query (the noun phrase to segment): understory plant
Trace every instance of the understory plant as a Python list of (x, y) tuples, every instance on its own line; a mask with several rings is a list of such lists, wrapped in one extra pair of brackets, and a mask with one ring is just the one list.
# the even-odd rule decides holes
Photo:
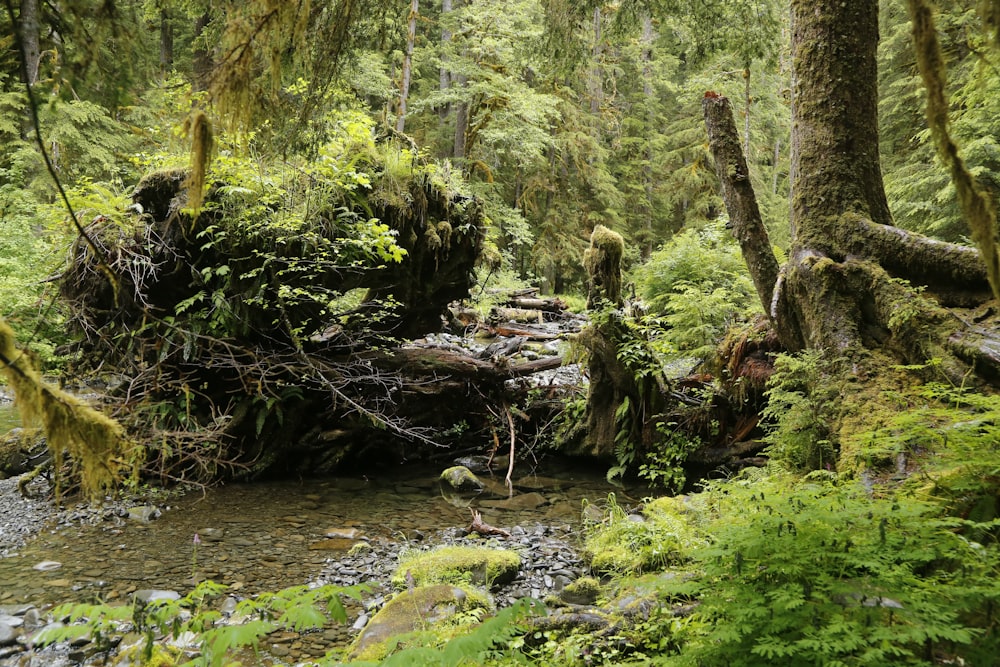
[[(712, 519), (705, 528), (712, 544), (690, 553), (697, 576), (674, 586), (673, 598), (695, 600), (697, 605), (677, 655), (663, 657), (663, 664), (686, 665), (890, 665), (990, 664), (1000, 646), (996, 630), (1000, 561), (994, 530), (983, 532), (984, 524), (945, 516), (939, 504), (903, 494), (871, 495), (860, 483), (818, 470), (802, 479), (759, 472), (733, 481), (710, 483), (704, 493)], [(979, 542), (968, 535), (993, 535)]]

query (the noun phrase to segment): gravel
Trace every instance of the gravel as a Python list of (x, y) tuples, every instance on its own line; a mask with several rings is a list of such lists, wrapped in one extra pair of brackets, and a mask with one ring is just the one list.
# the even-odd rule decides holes
[(38, 497), (24, 497), (17, 487), (20, 476), (0, 480), (0, 557), (8, 557), (15, 554), (29, 538), (37, 533), (48, 523), (56, 519), (59, 514), (59, 510), (52, 501), (47, 499), (48, 483), (43, 479), (33, 480), (28, 486), (29, 492)]

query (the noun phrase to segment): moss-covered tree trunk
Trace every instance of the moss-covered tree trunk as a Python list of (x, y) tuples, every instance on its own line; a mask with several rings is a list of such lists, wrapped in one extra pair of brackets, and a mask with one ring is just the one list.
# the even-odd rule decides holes
[(878, 39), (877, 0), (820, 1), (795, 0), (791, 3), (793, 43), (792, 220), (794, 235), (789, 259), (776, 284), (775, 313), (778, 333), (790, 350), (812, 347), (849, 354), (857, 350), (890, 347), (909, 363), (943, 355), (941, 335), (928, 335), (935, 328), (957, 324), (949, 315), (892, 278), (899, 278), (927, 288), (944, 305), (979, 301), (990, 294), (984, 268), (974, 251), (935, 242), (892, 226), (879, 165), (876, 53)]
[[(939, 380), (942, 374), (955, 383), (995, 384), (1000, 377), (1000, 325), (993, 311), (962, 312), (962, 308), (979, 307), (992, 297), (985, 266), (975, 249), (934, 241), (893, 226), (880, 173), (877, 115), (876, 49), (878, 41), (877, 0), (792, 0), (793, 68), (792, 185), (791, 219), (794, 236), (788, 259), (774, 280), (771, 313), (774, 328), (786, 350), (821, 349), (842, 376), (828, 380), (843, 387), (832, 415), (831, 436), (835, 445), (847, 443), (851, 433), (876, 428), (879, 417), (899, 407), (878, 404), (903, 394), (913, 377), (888, 371), (899, 363), (923, 365)], [(741, 184), (739, 171), (720, 164), (718, 170), (731, 191)], [(773, 279), (747, 254), (748, 264), (759, 289)], [(738, 198), (726, 198), (733, 219), (745, 214)], [(843, 464), (848, 453), (841, 449), (840, 460)]]

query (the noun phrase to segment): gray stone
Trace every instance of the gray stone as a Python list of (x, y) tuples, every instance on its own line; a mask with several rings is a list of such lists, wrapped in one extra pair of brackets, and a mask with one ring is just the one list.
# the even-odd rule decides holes
[(20, 629), (3, 620), (0, 620), (0, 646), (7, 646), (15, 644), (20, 633)]
[(138, 601), (146, 603), (156, 600), (177, 600), (181, 597), (178, 592), (169, 590), (149, 589), (144, 589), (134, 592), (134, 598)]
[(162, 512), (157, 507), (148, 505), (129, 508), (128, 513), (128, 519), (142, 523), (148, 523), (160, 517)]
[(52, 571), (58, 569), (62, 567), (62, 563), (55, 561), (42, 561), (33, 566), (33, 569), (40, 571)]

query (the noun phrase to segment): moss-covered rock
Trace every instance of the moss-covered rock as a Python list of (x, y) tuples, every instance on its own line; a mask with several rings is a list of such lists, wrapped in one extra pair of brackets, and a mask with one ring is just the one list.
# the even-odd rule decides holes
[(440, 476), (441, 480), (456, 490), (468, 491), (469, 490), (481, 490), (484, 486), (483, 482), (465, 466), (453, 466), (443, 471)]
[(559, 594), (559, 599), (567, 604), (588, 605), (594, 604), (600, 595), (601, 590), (600, 581), (593, 577), (583, 577), (566, 585)]
[(355, 641), (350, 653), (355, 660), (382, 660), (397, 642), (406, 643), (403, 636), (428, 629), (433, 625), (446, 622), (457, 614), (478, 609), (492, 611), (492, 606), (487, 596), (479, 592), (445, 584), (420, 587), (400, 593), (386, 604), (370, 621)]
[(469, 583), (490, 587), (502, 585), (514, 580), (521, 565), (521, 558), (515, 551), (475, 546), (454, 545), (436, 548), (430, 551), (418, 552), (403, 556), (392, 580), (394, 586), (401, 588), (411, 584), (421, 585), (439, 583)]

